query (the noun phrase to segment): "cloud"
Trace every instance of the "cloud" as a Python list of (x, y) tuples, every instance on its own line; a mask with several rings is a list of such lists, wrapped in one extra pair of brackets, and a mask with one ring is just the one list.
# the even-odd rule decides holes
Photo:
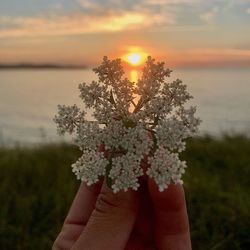
[(211, 23), (215, 21), (217, 14), (219, 11), (218, 7), (214, 7), (209, 11), (205, 12), (201, 14), (200, 15), (200, 19), (208, 23)]
[(145, 28), (158, 24), (165, 23), (174, 23), (174, 19), (158, 16), (149, 16), (149, 13), (131, 12), (123, 11), (125, 12), (111, 13), (97, 13), (93, 14), (75, 13), (70, 15), (58, 16), (60, 15), (29, 17), (15, 17), (15, 18), (6, 16), (0, 17), (0, 37), (40, 36), (68, 35), (89, 33), (112, 32), (127, 30), (133, 30)]
[(170, 26), (176, 24), (178, 18), (178, 14), (175, 5), (198, 3), (202, 0), (135, 0), (73, 0), (76, 5), (74, 10), (68, 10), (66, 6), (61, 2), (48, 5), (48, 11), (31, 16), (0, 16), (0, 37), (42, 36), (67, 35), (93, 33), (126, 31), (146, 29), (157, 29)]
[(201, 21), (202, 20), (208, 22), (212, 22), (215, 18), (215, 13), (210, 11), (211, 12), (207, 12), (200, 14)]
[[(187, 28), (195, 24), (201, 27), (201, 23), (205, 23), (209, 24), (217, 21), (218, 13), (230, 2), (223, 0), (213, 0), (209, 1), (199, 0), (75, 0), (70, 3), (75, 3), (75, 8), (67, 9), (66, 4), (62, 2), (48, 5), (48, 11), (31, 16), (0, 16), (0, 37), (41, 36), (66, 35), (91, 33), (114, 32), (146, 29), (155, 30), (184, 26)], [(231, 0), (230, 3), (236, 4), (243, 3), (243, 0)]]
[(199, 3), (203, 0), (149, 0), (145, 1), (149, 4), (154, 5), (168, 5), (177, 4), (175, 5), (184, 4), (192, 4)]
[(173, 9), (169, 9), (161, 8), (161, 11), (157, 8), (149, 8), (145, 0), (132, 1), (132, 0), (123, 1), (105, 0), (75, 0), (78, 5), (78, 10), (72, 10), (64, 9), (62, 4), (49, 5), (47, 13), (42, 13), (32, 16), (0, 16), (0, 37), (40, 36), (69, 35), (78, 34), (125, 31), (136, 30), (175, 24), (176, 20), (176, 16)]

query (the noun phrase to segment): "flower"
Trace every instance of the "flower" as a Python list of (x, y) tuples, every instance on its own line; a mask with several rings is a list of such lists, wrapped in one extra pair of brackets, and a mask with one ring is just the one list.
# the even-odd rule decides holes
[[(83, 83), (79, 85), (80, 97), (86, 105), (82, 111), (76, 105), (70, 106), (58, 105), (59, 111), (54, 120), (57, 124), (59, 133), (63, 134), (67, 132), (75, 135), (75, 142), (82, 152), (82, 156), (72, 165), (72, 169), (78, 178), (90, 185), (96, 183), (100, 177), (105, 176), (110, 187), (116, 192), (122, 190), (126, 191), (130, 188), (137, 190), (139, 186), (139, 178), (145, 174), (154, 179), (161, 191), (167, 188), (170, 183), (182, 183), (181, 177), (185, 170), (187, 164), (179, 159), (179, 153), (185, 149), (185, 139), (196, 134), (201, 120), (195, 117), (196, 107), (187, 108), (185, 103), (193, 97), (187, 91), (187, 87), (178, 79), (171, 82), (167, 81), (172, 71), (166, 68), (164, 62), (157, 62), (149, 56), (141, 76), (136, 85), (124, 76), (124, 71), (120, 59), (110, 60), (105, 56), (101, 65), (93, 70), (98, 76), (98, 80), (89, 84)], [(85, 119), (86, 109), (93, 109), (93, 120), (91, 121)], [(142, 162), (147, 155), (147, 170), (143, 169)], [(100, 145), (104, 147), (100, 152)]]

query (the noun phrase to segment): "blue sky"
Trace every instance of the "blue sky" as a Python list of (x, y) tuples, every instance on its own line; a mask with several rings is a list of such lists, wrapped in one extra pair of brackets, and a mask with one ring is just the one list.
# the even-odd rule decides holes
[(164, 59), (168, 58), (172, 64), (187, 65), (243, 65), (250, 66), (250, 0), (132, 0), (119, 1), (115, 0), (21, 0), (0, 1), (0, 62), (54, 62), (58, 63), (95, 64), (104, 54), (118, 57), (133, 47), (138, 47), (145, 52)]

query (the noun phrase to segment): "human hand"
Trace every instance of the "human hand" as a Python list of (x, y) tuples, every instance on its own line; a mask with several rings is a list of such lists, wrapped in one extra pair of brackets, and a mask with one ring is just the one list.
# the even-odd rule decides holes
[(64, 222), (64, 225), (53, 246), (53, 250), (123, 250), (121, 249), (130, 250), (153, 250), (157, 249), (162, 250), (191, 250), (191, 245), (187, 213), (186, 208), (184, 192), (182, 186), (172, 184), (163, 192), (159, 192), (157, 186), (153, 180), (149, 179), (142, 184), (138, 191), (133, 191), (121, 192), (114, 194), (111, 189), (107, 186), (105, 181), (97, 184), (91, 187), (81, 184), (68, 214)]

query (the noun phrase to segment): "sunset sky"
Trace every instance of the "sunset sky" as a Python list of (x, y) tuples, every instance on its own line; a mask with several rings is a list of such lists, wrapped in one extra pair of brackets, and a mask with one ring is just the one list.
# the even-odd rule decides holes
[(122, 0), (14, 0), (0, 1), (0, 63), (48, 63), (94, 65), (105, 55), (112, 57), (120, 57), (131, 51), (139, 51), (169, 62), (169, 64), (177, 66), (207, 67), (233, 67), (238, 66), (250, 67), (250, 0)]

